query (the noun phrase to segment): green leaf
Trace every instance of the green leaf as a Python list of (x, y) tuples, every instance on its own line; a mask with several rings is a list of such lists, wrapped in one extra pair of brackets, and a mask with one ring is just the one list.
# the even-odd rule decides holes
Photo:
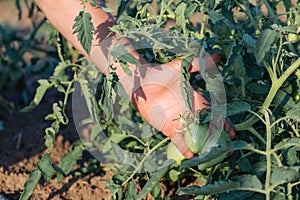
[(43, 176), (46, 181), (49, 181), (54, 175), (56, 171), (53, 167), (52, 164), (52, 163), (49, 157), (50, 155), (50, 153), (46, 153), (43, 158), (38, 161), (37, 165)]
[(36, 92), (33, 100), (30, 104), (30, 105), (24, 108), (19, 112), (21, 112), (25, 113), (26, 112), (31, 112), (35, 107), (39, 105), (42, 99), (43, 98), (46, 91), (53, 86), (53, 84), (48, 82), (49, 81), (45, 79), (41, 79), (37, 81), (40, 85), (36, 90)]
[(292, 147), (294, 148), (289, 148), (287, 151), (286, 155), (287, 163), (289, 166), (293, 166), (300, 163), (300, 159), (299, 155), (300, 151), (300, 147)]
[(194, 3), (189, 3), (185, 10), (185, 17), (188, 19), (190, 19), (193, 15), (194, 14), (197, 7), (198, 7), (197, 3), (196, 3), (192, 2)]
[(182, 2), (176, 7), (175, 12), (175, 16), (176, 24), (182, 29), (185, 34), (186, 31), (186, 26), (187, 20), (185, 15), (186, 7), (187, 6), (186, 3)]
[(45, 136), (44, 136), (46, 148), (47, 147), (51, 149), (53, 148), (53, 145), (55, 140), (56, 130), (55, 131), (54, 127), (50, 126), (52, 127), (47, 127), (45, 130)]
[(297, 121), (300, 122), (300, 105), (298, 104), (292, 107), (291, 108), (286, 114), (286, 118), (287, 117), (289, 118)]
[(110, 142), (115, 153), (115, 155), (116, 159), (124, 165), (128, 165), (128, 166), (133, 164), (134, 162), (132, 154), (127, 150), (122, 149), (120, 146), (110, 141)]
[(125, 195), (125, 199), (128, 200), (136, 200), (137, 198), (136, 189), (136, 185), (135, 181), (131, 181), (127, 186), (126, 192)]
[(101, 96), (99, 102), (100, 108), (102, 109), (106, 116), (106, 120), (108, 121), (112, 119), (113, 115), (113, 97), (115, 85), (117, 84), (118, 80), (118, 78), (115, 72), (112, 72), (108, 74), (104, 80), (104, 82), (102, 86), (103, 92), (102, 90)]
[(252, 167), (250, 171), (250, 175), (251, 174), (259, 176), (263, 174), (267, 169), (267, 165), (265, 160), (260, 160), (262, 161), (259, 161), (252, 165)]
[(295, 103), (290, 95), (286, 93), (286, 92), (282, 90), (278, 90), (277, 94), (276, 95), (273, 100), (274, 106), (276, 107), (283, 108), (287, 110), (292, 110), (292, 109), (295, 105)]
[(243, 36), (243, 42), (244, 42), (246, 46), (248, 51), (251, 50), (251, 52), (254, 52), (256, 40), (252, 38), (249, 34), (245, 33)]
[(152, 190), (155, 186), (155, 185), (159, 184), (160, 179), (166, 174), (169, 168), (167, 167), (166, 167), (159, 169), (159, 170), (152, 174), (150, 179), (147, 182), (138, 196), (137, 200), (142, 200), (148, 193), (152, 191)]
[(132, 72), (130, 71), (128, 63), (126, 63), (120, 62), (120, 64), (123, 70), (127, 75), (132, 76)]
[(106, 7), (102, 6), (100, 7), (101, 9), (102, 10), (107, 13), (111, 13), (115, 11), (111, 8)]
[(67, 61), (59, 62), (59, 63), (55, 68), (53, 75), (53, 77), (57, 78), (62, 77), (65, 75), (65, 69), (71, 65), (70, 61), (68, 59)]
[(227, 104), (227, 109), (226, 116), (231, 116), (245, 112), (246, 112), (251, 110), (251, 106), (246, 102), (242, 101), (239, 102), (237, 101), (235, 102), (234, 102)]
[(274, 30), (268, 29), (264, 29), (266, 30), (263, 30), (257, 41), (256, 41), (254, 54), (256, 58), (257, 62), (261, 62), (264, 58), (266, 54), (270, 49), (277, 35), (277, 32)]
[[(233, 144), (229, 141), (222, 141), (217, 142), (212, 142), (215, 144), (210, 146), (210, 148), (207, 147), (207, 150), (201, 153), (199, 157), (193, 157), (192, 159), (186, 160), (183, 161), (180, 166), (180, 169), (182, 169), (190, 167), (197, 166), (203, 169), (207, 167), (210, 167), (220, 162), (226, 157), (228, 152), (232, 151), (234, 148)], [(226, 133), (227, 137), (230, 139), (229, 135)]]
[(102, 129), (100, 125), (99, 124), (95, 124), (95, 126), (93, 126), (93, 127), (90, 134), (90, 140), (93, 141), (94, 141), (97, 136), (101, 133)]
[(92, 21), (91, 22), (92, 18), (90, 14), (82, 11), (81, 10), (77, 16), (76, 15), (72, 29), (74, 30), (73, 34), (77, 33), (77, 38), (80, 42), (86, 52), (89, 54), (90, 52), (93, 38), (94, 28)]
[(238, 164), (239, 168), (244, 172), (249, 172), (252, 168), (252, 166), (248, 159), (249, 158), (243, 157), (245, 158), (240, 159), (237, 164)]
[(263, 185), (262, 184), (258, 178), (257, 176), (253, 175), (246, 174), (244, 175), (237, 176), (232, 178), (233, 181), (239, 182), (241, 183), (240, 188), (245, 188), (243, 189), (249, 188), (262, 189)]
[(249, 91), (254, 94), (263, 95), (267, 94), (269, 92), (270, 86), (267, 84), (263, 82), (259, 81), (255, 81), (255, 82), (248, 83), (246, 87), (248, 91)]
[(98, 118), (99, 108), (97, 102), (95, 98), (95, 88), (96, 88), (94, 84), (95, 83), (94, 81), (89, 79), (89, 78), (90, 77), (86, 78), (83, 77), (78, 80), (80, 85), (81, 91), (84, 97), (86, 105), (83, 105), (88, 108), (89, 113), (92, 118), (92, 121), (96, 124), (97, 128), (99, 123)]
[[(156, 199), (162, 199), (160, 198), (161, 196), (161, 188), (160, 184), (156, 184), (153, 188), (151, 192), (152, 196)], [(166, 198), (164, 199), (166, 200)]]
[(232, 181), (230, 180), (227, 181), (223, 180), (219, 180), (221, 181), (216, 181), (212, 184), (209, 184), (201, 187), (197, 186), (186, 187), (182, 187), (177, 190), (177, 194), (179, 195), (183, 195), (187, 194), (192, 195), (209, 195), (216, 194), (220, 193), (225, 192), (239, 188), (241, 185), (241, 183)]
[(221, 72), (224, 74), (228, 73), (241, 81), (241, 88), (243, 96), (245, 95), (245, 88), (246, 80), (247, 76), (243, 58), (242, 53), (243, 47), (242, 42), (238, 41), (234, 41), (236, 42), (232, 45), (231, 50), (228, 56), (228, 59), (224, 67), (224, 70)]
[(26, 181), (24, 185), (24, 189), (22, 194), (20, 198), (20, 200), (28, 200), (32, 194), (40, 179), (42, 174), (40, 170), (37, 168), (35, 168), (30, 174)]
[(182, 59), (181, 68), (181, 74), (180, 78), (181, 90), (186, 105), (189, 110), (192, 111), (192, 97), (190, 91), (191, 86), (189, 80), (191, 75), (189, 71), (190, 66), (190, 62), (188, 60), (184, 59)]
[[(126, 50), (124, 46), (123, 46), (120, 45), (113, 48), (110, 53), (113, 57), (113, 58), (118, 60), (124, 64), (128, 62), (129, 63), (136, 64), (134, 65), (140, 66), (141, 64), (138, 59), (137, 59), (131, 54)], [(130, 69), (128, 67), (128, 66), (126, 67), (128, 68), (125, 72)], [(122, 68), (124, 67), (123, 65)]]
[(178, 180), (181, 173), (181, 172), (174, 169), (171, 169), (168, 174), (169, 177), (172, 182), (176, 182)]
[(79, 159), (81, 159), (84, 148), (80, 140), (78, 140), (74, 142), (70, 149), (63, 157), (60, 162), (59, 166), (62, 171), (65, 174), (63, 175), (68, 175), (76, 164)]
[(272, 169), (271, 180), (271, 184), (274, 185), (278, 185), (294, 181), (299, 179), (300, 178), (300, 174), (299, 167), (275, 167)]
[(293, 146), (298, 146), (299, 148), (300, 144), (300, 138), (292, 138), (290, 139), (284, 139), (280, 142), (275, 145), (274, 148), (277, 149), (282, 149), (287, 148)]
[(52, 107), (53, 109), (54, 114), (56, 118), (59, 122), (63, 124), (67, 124), (67, 121), (65, 120), (63, 112), (61, 107), (59, 107), (58, 103), (53, 103)]

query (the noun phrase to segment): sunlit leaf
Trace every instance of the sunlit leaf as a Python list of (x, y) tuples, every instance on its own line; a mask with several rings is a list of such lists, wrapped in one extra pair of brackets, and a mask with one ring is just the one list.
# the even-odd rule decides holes
[(32, 111), (35, 107), (39, 105), (47, 90), (51, 88), (54, 85), (51, 83), (48, 82), (50, 81), (43, 79), (38, 80), (38, 82), (40, 85), (36, 90), (36, 92), (33, 100), (30, 104), (30, 105), (22, 109), (21, 112), (28, 112)]
[(76, 15), (72, 29), (74, 30), (73, 34), (77, 33), (77, 38), (80, 42), (86, 52), (89, 54), (91, 49), (92, 43), (93, 38), (94, 28), (92, 21), (92, 18), (90, 14), (82, 11), (81, 10), (77, 16)]

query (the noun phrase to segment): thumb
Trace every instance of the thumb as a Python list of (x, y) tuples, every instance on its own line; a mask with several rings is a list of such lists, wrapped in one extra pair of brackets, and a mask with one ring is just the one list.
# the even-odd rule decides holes
[[(208, 55), (207, 55), (202, 59), (205, 59), (205, 69), (207, 70), (211, 69), (216, 66), (216, 64), (220, 62), (221, 58), (220, 54), (215, 53)], [(199, 72), (200, 70), (200, 59), (201, 58), (197, 57), (193, 59), (191, 63), (190, 71), (191, 73), (195, 72)]]

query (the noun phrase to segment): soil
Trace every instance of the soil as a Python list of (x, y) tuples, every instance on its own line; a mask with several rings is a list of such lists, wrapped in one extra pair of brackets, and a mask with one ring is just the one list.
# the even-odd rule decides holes
[[(21, 193), (25, 182), (30, 173), (36, 166), (37, 161), (42, 157), (45, 152), (44, 139), (44, 129), (50, 124), (43, 119), (50, 111), (52, 103), (60, 97), (54, 94), (54, 90), (50, 92), (39, 106), (33, 111), (29, 113), (19, 113), (16, 107), (11, 115), (3, 119), (5, 127), (0, 133), (0, 193), (4, 194), (9, 199), (19, 199)], [(105, 189), (106, 183), (99, 180), (103, 179), (108, 179), (112, 176), (111, 172), (103, 172), (100, 174), (92, 174), (84, 176), (79, 176), (71, 175), (65, 178), (62, 183), (58, 183), (55, 179), (48, 182), (41, 181), (35, 191), (31, 199), (33, 200), (52, 199), (110, 199), (110, 194), (109, 190)], [(57, 137), (51, 158), (54, 163), (58, 163), (63, 154), (67, 152), (72, 142), (79, 138), (75, 128), (72, 123), (62, 129)], [(11, 95), (15, 104), (21, 103), (22, 99), (16, 92), (12, 92), (9, 96)], [(83, 166), (91, 157), (87, 152), (83, 157), (82, 161)]]

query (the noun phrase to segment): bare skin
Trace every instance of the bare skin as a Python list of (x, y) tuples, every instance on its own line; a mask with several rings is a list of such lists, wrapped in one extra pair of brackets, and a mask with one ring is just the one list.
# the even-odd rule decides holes
[[(180, 151), (186, 158), (192, 158), (194, 154), (187, 146), (185, 142), (182, 134), (179, 130), (180, 124), (179, 120), (175, 120), (187, 110), (182, 93), (180, 83), (181, 60), (175, 60), (171, 62), (153, 67), (149, 67), (149, 64), (133, 50), (126, 40), (120, 41), (131, 54), (137, 58), (142, 63), (143, 67), (138, 67), (134, 65), (130, 65), (133, 76), (128, 76), (117, 63), (113, 63), (121, 83), (130, 97), (132, 102), (136, 107), (144, 118), (154, 127), (170, 138)], [(104, 41), (109, 32), (109, 29), (114, 23), (112, 16), (97, 8), (93, 8), (87, 2), (85, 11), (90, 13), (92, 17), (92, 22), (95, 28), (94, 38), (92, 42), (92, 46), (89, 56), (84, 50), (73, 31), (72, 27), (75, 18), (82, 9), (81, 0), (70, 0), (66, 1), (60, 0), (35, 0), (37, 4), (44, 13), (48, 19), (57, 29), (79, 52), (88, 57), (92, 62), (96, 64), (103, 73), (107, 74), (108, 58), (109, 50), (116, 38), (115, 35)], [(198, 110), (207, 107), (207, 102), (200, 94), (191, 88), (190, 90), (193, 97), (193, 109)], [(220, 56), (215, 54), (206, 58), (206, 67), (209, 68), (214, 66), (220, 60)], [(191, 65), (191, 72), (198, 71), (198, 63), (195, 59)], [(232, 137), (236, 134), (232, 128), (228, 131)], [(229, 123), (227, 121), (224, 128), (229, 127)], [(100, 47), (98, 44), (105, 41)]]

